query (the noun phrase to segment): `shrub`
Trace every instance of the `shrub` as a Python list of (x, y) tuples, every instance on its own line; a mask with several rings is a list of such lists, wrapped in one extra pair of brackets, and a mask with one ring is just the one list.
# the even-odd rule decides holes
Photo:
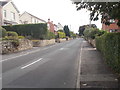
[(6, 30), (4, 28), (0, 27), (0, 38), (4, 37), (3, 38), (6, 36)]
[(39, 24), (30, 24), (18, 25), (6, 26), (2, 26), (8, 31), (14, 31), (14, 32), (18, 33), (19, 36), (31, 37), (31, 39), (44, 39), (47, 33), (47, 24), (41, 23)]
[(7, 31), (7, 36), (18, 37), (18, 34), (15, 32), (11, 31)]
[(57, 37), (61, 38), (65, 38), (66, 36), (64, 32), (58, 32), (58, 34), (59, 36)]
[(18, 39), (18, 34), (17, 33), (12, 31), (8, 31), (7, 34), (8, 39)]
[(120, 73), (120, 41), (119, 43), (120, 39), (120, 33), (107, 33), (101, 36), (96, 38), (96, 46), (99, 51), (101, 51), (105, 58), (105, 59), (109, 66), (113, 68), (116, 72)]
[(22, 36), (18, 36), (18, 39), (24, 39), (26, 37)]
[(87, 38), (95, 39), (96, 36), (100, 36), (104, 34), (105, 32), (106, 34), (106, 31), (100, 30), (96, 28), (92, 28), (88, 27), (84, 30), (83, 34), (84, 33), (85, 38), (89, 39)]
[(46, 34), (45, 39), (49, 39), (47, 40), (54, 39), (55, 38), (55, 34), (53, 32), (47, 31), (47, 36)]

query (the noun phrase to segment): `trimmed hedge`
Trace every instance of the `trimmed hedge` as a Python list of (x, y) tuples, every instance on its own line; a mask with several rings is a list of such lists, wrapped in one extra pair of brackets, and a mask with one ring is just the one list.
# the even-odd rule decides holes
[(5, 35), (7, 34), (5, 29), (0, 26), (0, 38), (7, 36)]
[(19, 36), (22, 36), (29, 37), (29, 39), (44, 39), (47, 33), (47, 24), (41, 23), (39, 24), (31, 24), (17, 25), (3, 26), (2, 27), (6, 29), (8, 31), (12, 31), (17, 32)]
[(99, 51), (101, 51), (105, 58), (105, 59), (109, 66), (113, 68), (113, 70), (114, 70), (118, 73), (120, 73), (120, 33), (105, 33), (105, 34), (101, 36), (96, 38), (96, 46)]

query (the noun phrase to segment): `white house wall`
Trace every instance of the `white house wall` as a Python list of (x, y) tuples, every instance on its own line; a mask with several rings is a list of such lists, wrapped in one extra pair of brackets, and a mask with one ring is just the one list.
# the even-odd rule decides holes
[[(21, 24), (30, 24), (41, 23), (46, 23), (36, 18), (25, 12), (26, 13), (24, 13), (20, 16), (20, 20)], [(25, 22), (26, 22), (27, 23), (25, 23)]]
[(27, 21), (27, 23), (32, 23), (32, 17), (27, 13), (22, 13), (24, 14), (20, 17), (20, 21), (22, 25), (23, 24)]
[[(8, 4), (4, 6), (2, 10), (3, 16), (3, 20), (6, 20), (16, 22), (19, 24), (19, 13), (17, 11), (14, 7), (12, 3), (8, 3)], [(15, 13), (15, 20), (12, 20), (11, 12)], [(6, 10), (6, 17), (4, 17), (4, 10)]]

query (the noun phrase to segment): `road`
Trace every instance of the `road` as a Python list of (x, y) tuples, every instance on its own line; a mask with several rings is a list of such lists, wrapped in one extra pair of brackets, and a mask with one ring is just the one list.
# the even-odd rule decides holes
[(34, 48), (33, 49), (21, 52), (8, 55), (3, 55), (2, 60), (0, 63), (2, 63), (2, 87), (5, 88), (75, 88), (77, 83), (78, 71), (78, 63), (80, 59), (80, 53), (81, 45), (83, 41), (83, 39), (75, 39), (73, 40), (68, 41), (61, 43), (60, 43), (53, 45), (44, 47)]

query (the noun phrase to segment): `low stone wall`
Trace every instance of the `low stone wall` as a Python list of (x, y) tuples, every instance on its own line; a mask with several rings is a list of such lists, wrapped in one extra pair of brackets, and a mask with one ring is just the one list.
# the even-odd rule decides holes
[(60, 39), (60, 42), (65, 42), (67, 40), (65, 39)]
[(88, 42), (94, 47), (96, 47), (96, 43), (95, 39), (88, 39)]
[(33, 48), (33, 45), (31, 41), (27, 39), (22, 39), (17, 41), (20, 43), (16, 46), (13, 42), (8, 40), (6, 41), (1, 41), (0, 44), (0, 48), (1, 46), (0, 50), (1, 48), (0, 52), (1, 50), (0, 54), (5, 54), (12, 53), (20, 51), (29, 49)]
[(35, 40), (31, 41), (33, 42), (33, 47), (40, 47), (50, 45), (55, 44), (55, 39), (50, 39), (52, 40), (37, 40), (33, 41)]

